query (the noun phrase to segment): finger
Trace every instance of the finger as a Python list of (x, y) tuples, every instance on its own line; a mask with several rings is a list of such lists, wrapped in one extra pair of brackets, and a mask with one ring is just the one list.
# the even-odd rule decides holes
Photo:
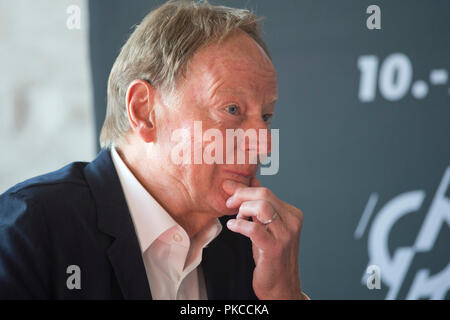
[(241, 219), (231, 219), (227, 221), (227, 226), (231, 231), (239, 233), (250, 238), (253, 243), (259, 248), (263, 250), (267, 250), (273, 246), (274, 237), (264, 229), (264, 226), (254, 222)]
[(256, 187), (261, 184), (256, 177), (251, 180), (252, 187), (248, 187), (247, 185), (231, 180), (226, 180), (223, 184), (224, 190), (226, 190), (228, 194), (234, 194), (229, 198), (227, 199), (226, 206), (231, 209), (238, 208), (244, 201), (261, 200), (265, 200), (269, 202), (280, 216), (281, 220), (290, 225), (294, 225), (299, 218), (298, 216), (291, 213), (289, 209), (291, 206), (287, 205), (275, 196), (269, 189), (262, 187)]
[(272, 206), (279, 216), (276, 220), (281, 220), (286, 226), (282, 230), (296, 229), (298, 224), (297, 222), (303, 220), (296, 214), (293, 213), (299, 210), (293, 210), (290, 208), (291, 206), (286, 204), (276, 197), (269, 189), (261, 187), (248, 187), (247, 186), (238, 188), (234, 194), (226, 201), (226, 207), (234, 209), (240, 207), (244, 202), (248, 201), (252, 201), (263, 200), (269, 202)]
[[(244, 201), (261, 200), (269, 201), (277, 212), (281, 212), (284, 211), (280, 200), (267, 188), (261, 187), (234, 186), (235, 191), (231, 197), (227, 200), (226, 204), (228, 208), (236, 208), (240, 206)], [(230, 184), (237, 184), (239, 183), (230, 180)]]
[[(282, 222), (281, 217), (274, 217), (275, 211), (271, 204), (269, 202), (262, 200), (257, 200), (253, 201), (249, 201), (243, 202), (239, 208), (238, 216), (235, 218), (240, 219), (248, 220), (249, 218), (253, 219), (251, 221), (256, 223), (262, 226), (271, 233), (277, 238), (287, 231), (286, 228)], [(270, 228), (268, 229), (269, 226), (268, 221), (273, 221), (270, 224)]]
[(226, 193), (230, 195), (230, 196), (234, 194), (236, 191), (237, 190), (241, 188), (248, 187), (247, 185), (231, 180), (225, 180), (222, 185), (222, 187)]
[(247, 220), (251, 217), (253, 221), (257, 221), (261, 223), (261, 224), (271, 219), (274, 215), (275, 211), (273, 207), (269, 202), (262, 200), (255, 200), (251, 201), (247, 201), (243, 202), (239, 208), (238, 216), (235, 218), (239, 219), (243, 219)]

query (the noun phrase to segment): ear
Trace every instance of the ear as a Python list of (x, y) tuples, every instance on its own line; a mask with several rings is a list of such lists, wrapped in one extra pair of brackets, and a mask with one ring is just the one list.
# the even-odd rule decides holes
[(132, 131), (136, 133), (143, 141), (147, 143), (155, 141), (156, 135), (154, 106), (156, 90), (151, 84), (146, 81), (139, 79), (132, 81), (128, 87), (126, 95), (126, 102), (129, 122)]

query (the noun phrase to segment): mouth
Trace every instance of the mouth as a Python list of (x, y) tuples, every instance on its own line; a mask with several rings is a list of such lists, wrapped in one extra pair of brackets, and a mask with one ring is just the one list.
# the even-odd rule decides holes
[(249, 172), (241, 172), (230, 170), (224, 170), (225, 173), (233, 180), (244, 184), (248, 186), (250, 185), (250, 179), (251, 179), (253, 174)]

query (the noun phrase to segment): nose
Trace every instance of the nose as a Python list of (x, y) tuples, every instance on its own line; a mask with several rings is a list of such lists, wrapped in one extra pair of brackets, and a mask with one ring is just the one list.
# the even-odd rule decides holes
[(249, 158), (257, 156), (259, 159), (264, 158), (271, 153), (272, 146), (271, 145), (271, 133), (266, 122), (265, 123), (262, 119), (258, 119), (250, 122), (243, 130), (249, 134), (245, 134), (245, 138), (239, 146), (242, 151), (249, 154)]

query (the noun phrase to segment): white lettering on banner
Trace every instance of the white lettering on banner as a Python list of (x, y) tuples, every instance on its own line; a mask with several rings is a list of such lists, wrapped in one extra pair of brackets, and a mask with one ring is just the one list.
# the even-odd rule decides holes
[[(395, 102), (407, 97), (410, 89), (412, 98), (420, 100), (425, 98), (430, 94), (434, 94), (431, 90), (431, 86), (443, 86), (447, 85), (448, 79), (448, 71), (442, 68), (432, 69), (429, 74), (429, 83), (424, 79), (413, 79), (414, 69), (412, 61), (405, 53), (397, 52), (385, 56), (384, 60), (373, 54), (359, 56), (357, 60), (357, 67), (360, 72), (358, 95), (359, 101), (366, 103), (375, 102), (378, 88), (381, 97), (388, 101)], [(450, 96), (450, 87), (448, 90)]]
[[(404, 216), (416, 212), (421, 208), (425, 198), (425, 191), (419, 190), (407, 192), (399, 195), (384, 205), (374, 219), (369, 233), (368, 240), (369, 265), (378, 265), (383, 272), (382, 282), (386, 284), (389, 288), (386, 299), (396, 299), (403, 284), (414, 257), (418, 253), (432, 251), (440, 231), (445, 225), (450, 226), (450, 199), (446, 194), (447, 189), (450, 188), (450, 167), (448, 167), (435, 194), (417, 237), (413, 246), (398, 248), (391, 257), (389, 253), (388, 241), (391, 230), (397, 221)], [(444, 299), (448, 290), (450, 290), (450, 261), (445, 268), (437, 273), (430, 275), (431, 271), (427, 268), (417, 271), (405, 299), (419, 299), (423, 298), (438, 299)], [(363, 274), (362, 283), (366, 284), (367, 274)], [(355, 236), (361, 237), (361, 232), (355, 232)]]

